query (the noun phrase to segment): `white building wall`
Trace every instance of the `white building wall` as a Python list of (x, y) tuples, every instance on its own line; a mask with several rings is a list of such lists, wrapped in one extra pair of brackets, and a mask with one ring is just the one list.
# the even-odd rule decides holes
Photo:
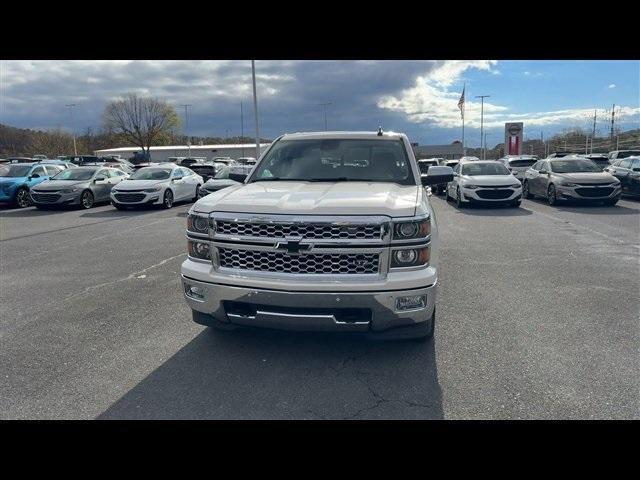
[[(195, 157), (204, 157), (208, 159), (225, 156), (235, 159), (242, 157), (255, 157), (256, 153), (256, 149), (255, 144), (245, 144), (243, 145), (202, 145), (191, 146), (190, 152), (190, 156)], [(161, 162), (166, 161), (171, 157), (185, 157), (189, 155), (189, 148), (186, 146), (162, 146), (160, 147), (151, 147), (150, 150), (151, 161)], [(94, 151), (94, 155), (98, 156), (113, 155), (119, 155), (126, 160), (136, 152), (142, 151), (139, 147), (123, 147), (121, 148), (104, 149)], [(260, 151), (262, 154), (269, 144), (265, 143), (260, 145)]]

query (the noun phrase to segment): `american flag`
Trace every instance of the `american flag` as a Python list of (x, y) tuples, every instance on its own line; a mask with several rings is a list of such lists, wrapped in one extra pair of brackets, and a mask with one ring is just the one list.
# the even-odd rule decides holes
[(465, 92), (466, 86), (465, 86), (462, 93), (458, 103), (458, 108), (460, 109), (461, 113), (461, 118), (464, 118), (464, 110), (465, 96)]

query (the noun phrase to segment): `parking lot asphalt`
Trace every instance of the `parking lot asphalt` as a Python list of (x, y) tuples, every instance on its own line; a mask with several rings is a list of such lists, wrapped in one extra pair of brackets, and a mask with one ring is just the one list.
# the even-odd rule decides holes
[(615, 207), (568, 205), (552, 207), (541, 201), (526, 200), (520, 208), (457, 208), (438, 197), (432, 197), (440, 232), (438, 320), (433, 342), (373, 342), (354, 337), (262, 331), (214, 332), (191, 322), (190, 312), (182, 298), (179, 271), (187, 252), (184, 231), (189, 203), (166, 210), (119, 211), (108, 205), (88, 210), (43, 211), (0, 207), (0, 419), (199, 419), (640, 419), (640, 201), (624, 199)]

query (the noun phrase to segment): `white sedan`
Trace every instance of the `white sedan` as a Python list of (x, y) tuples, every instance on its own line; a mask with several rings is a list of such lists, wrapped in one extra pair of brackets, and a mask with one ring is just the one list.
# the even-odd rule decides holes
[(454, 179), (447, 184), (446, 196), (447, 200), (452, 199), (456, 201), (456, 205), (461, 208), (471, 203), (504, 203), (516, 207), (520, 206), (522, 195), (522, 186), (505, 165), (497, 161), (478, 161), (459, 163), (454, 169)]
[(117, 209), (145, 205), (161, 205), (165, 208), (171, 208), (174, 202), (183, 201), (194, 201), (198, 199), (198, 192), (203, 183), (203, 178), (188, 168), (176, 166), (175, 164), (161, 164), (154, 166), (141, 168), (133, 173), (128, 179), (119, 183), (116, 187), (112, 189), (110, 194), (111, 202)]

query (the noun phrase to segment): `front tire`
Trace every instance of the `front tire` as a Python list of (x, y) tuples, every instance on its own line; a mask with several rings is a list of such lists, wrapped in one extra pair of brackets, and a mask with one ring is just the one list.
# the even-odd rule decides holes
[(163, 208), (168, 209), (172, 208), (174, 200), (173, 194), (171, 190), (166, 190), (163, 197)]
[(521, 201), (519, 200), (517, 200), (510, 203), (510, 205), (511, 207), (518, 208), (521, 206)]
[(196, 202), (199, 198), (200, 185), (198, 184), (196, 187), (195, 193), (195, 197), (191, 200), (194, 202)]
[(14, 201), (15, 205), (19, 208), (25, 208), (31, 206), (31, 200), (29, 190), (24, 187), (20, 187), (16, 193), (15, 199)]
[(522, 193), (522, 198), (524, 199), (528, 199), (533, 198), (533, 196), (530, 192), (529, 187), (529, 185), (527, 181), (525, 181), (523, 182)]
[(91, 191), (87, 190), (82, 193), (81, 197), (80, 202), (81, 207), (85, 209), (89, 209), (93, 207), (94, 203), (94, 197)]
[(557, 205), (558, 202), (556, 190), (555, 186), (552, 184), (548, 186), (547, 195), (547, 200), (549, 205), (552, 206)]
[(460, 188), (457, 188), (456, 193), (456, 207), (462, 209), (460, 208), (464, 208), (464, 203), (461, 198)]

